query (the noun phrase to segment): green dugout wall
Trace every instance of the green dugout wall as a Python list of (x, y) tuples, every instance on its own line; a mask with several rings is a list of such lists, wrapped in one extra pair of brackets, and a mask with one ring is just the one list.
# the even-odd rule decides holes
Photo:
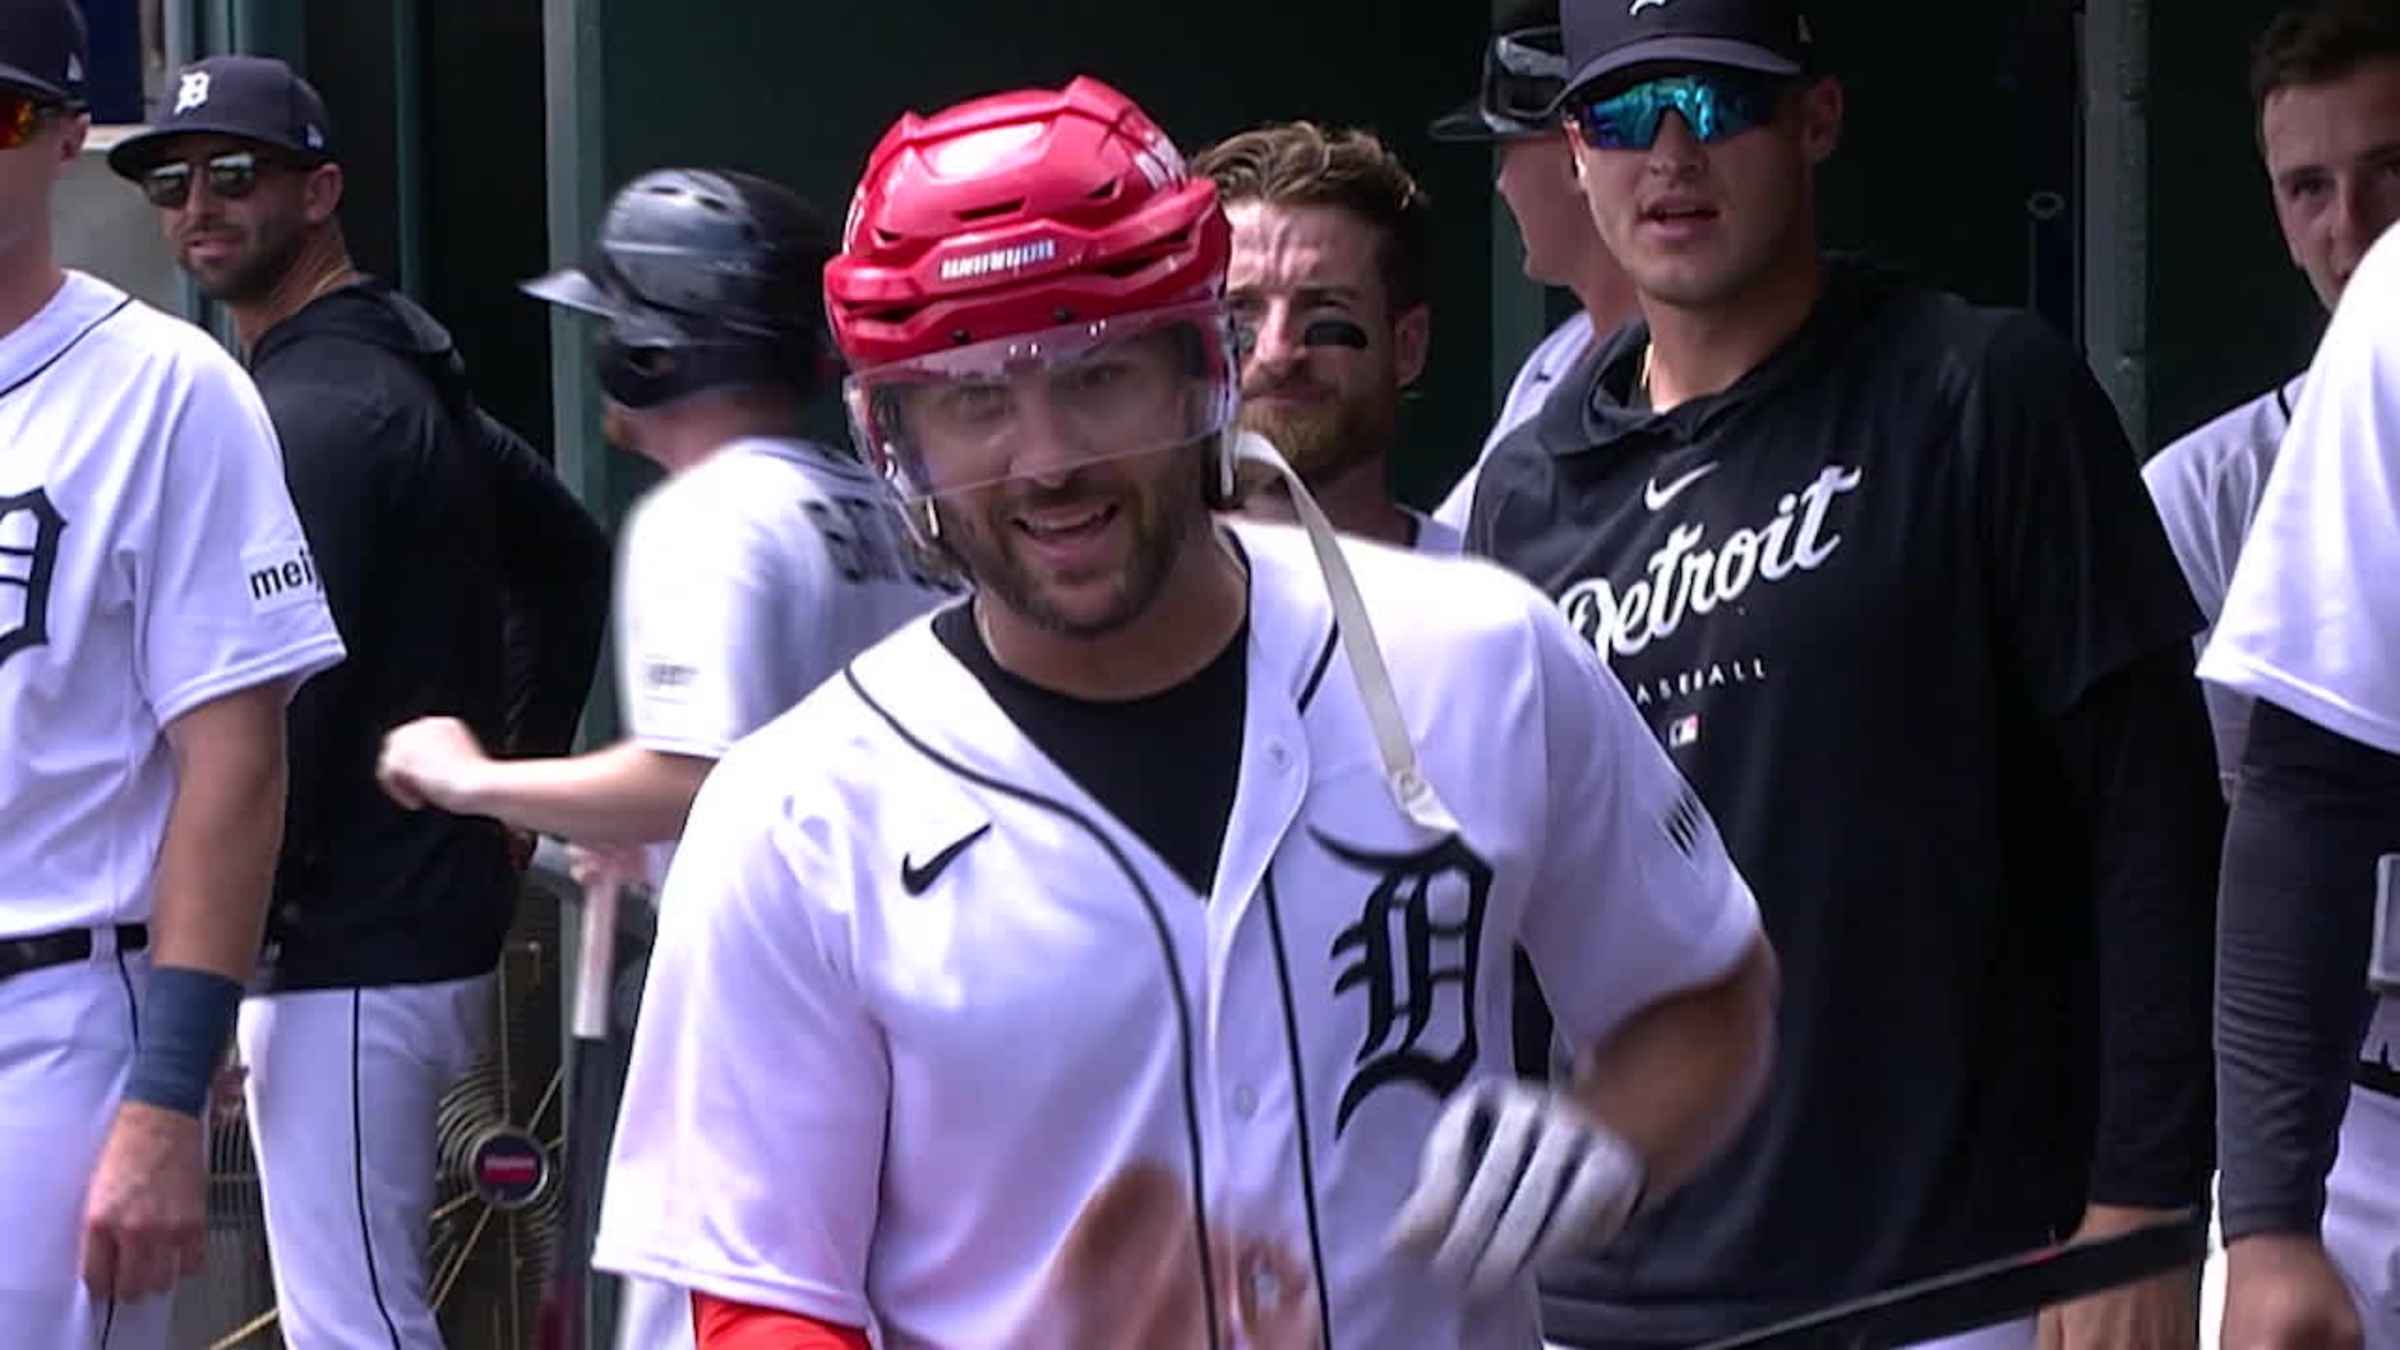
[[(1373, 126), (1394, 141), (1434, 195), (1440, 219), (1434, 367), (1408, 410), (1397, 479), (1404, 496), (1429, 501), (1478, 443), (1492, 404), (1519, 357), (1569, 303), (1520, 279), (1514, 232), (1489, 187), (1490, 155), (1423, 140), (1423, 122), (1467, 87), (1486, 14), (1483, 0), (1165, 0), (1152, 7), (1060, 0), (165, 0), (167, 51), (263, 50), (297, 60), (326, 92), (352, 164), (349, 226), (363, 258), (422, 297), (458, 334), (490, 404), (546, 446), (595, 501), (622, 501), (642, 475), (597, 449), (579, 330), (515, 295), (514, 281), (578, 252), (610, 187), (642, 169), (672, 162), (723, 162), (784, 178), (837, 212), (867, 149), (892, 116), (1008, 85), (1094, 72), (1152, 106), (1187, 149), (1258, 120), (1296, 115)], [(1877, 252), (1980, 299), (2039, 306), (2082, 338), (2145, 451), (2304, 363), (2322, 320), (2281, 254), (2258, 169), (2242, 85), (2246, 44), (2276, 7), (2268, 0), (2192, 5), (2143, 0), (1988, 0), (1905, 8), (1874, 0), (1825, 0), (1816, 9), (1822, 43), (1851, 88), (1851, 137), (1823, 179), (1828, 240)]]

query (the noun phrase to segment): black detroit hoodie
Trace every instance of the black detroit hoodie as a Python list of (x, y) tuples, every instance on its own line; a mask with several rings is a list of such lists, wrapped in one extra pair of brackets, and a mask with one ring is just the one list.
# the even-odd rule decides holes
[(1974, 306), (1853, 260), (1832, 260), (1817, 309), (1785, 345), (1727, 390), (1656, 413), (1638, 391), (1647, 331), (1633, 324), (1600, 344), (1484, 466), (1467, 543), (1538, 583), (1614, 673), (1708, 807), (1757, 898), (1783, 967), (1777, 1058), (1763, 1104), (1730, 1149), (1611, 1246), (1544, 1271), (1544, 1332), (1563, 1345), (1686, 1346), (2064, 1236), (2088, 1201), (2167, 1209), (2204, 1201), (2209, 1164), (2211, 922), (2221, 816), (2188, 640), (2200, 623), (2111, 407), (2074, 349), (2027, 313)]
[(477, 408), (449, 333), (419, 306), (372, 279), (323, 295), (261, 336), (249, 362), (282, 444), (287, 481), (349, 659), (303, 685), (289, 709), (290, 801), (260, 987), (271, 990), (419, 983), (470, 977), (494, 968), (518, 887), (501, 828), (492, 820), (401, 809), (378, 789), (372, 772), (385, 731), (420, 715), (461, 717), (494, 753), (555, 754), (567, 749), (590, 682), (606, 605), (607, 547), (602, 531), (528, 445)]

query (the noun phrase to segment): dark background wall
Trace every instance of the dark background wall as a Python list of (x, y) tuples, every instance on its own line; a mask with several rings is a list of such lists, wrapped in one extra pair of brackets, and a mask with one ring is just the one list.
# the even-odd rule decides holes
[[(402, 202), (398, 169), (404, 128), (420, 136), (415, 275), (406, 278), (417, 298), (452, 330), (487, 407), (547, 451), (552, 439), (548, 386), (549, 323), (544, 305), (517, 292), (515, 283), (542, 270), (547, 254), (541, 0), (431, 0), (348, 0), (306, 6), (304, 69), (327, 101), (347, 165), (344, 226), (360, 265), (395, 281), (402, 278)], [(405, 75), (394, 55), (411, 42), (422, 60), (412, 97), (402, 98)]]
[[(1515, 245), (1491, 204), (1489, 154), (1425, 140), (1425, 119), (1467, 91), (1486, 25), (1478, 0), (1172, 0), (1143, 12), (1096, 0), (808, 5), (712, 0), (356, 0), (305, 7), (306, 66), (326, 92), (353, 166), (348, 223), (364, 261), (394, 273), (402, 240), (395, 164), (404, 119), (424, 136), (415, 289), (457, 334), (491, 406), (544, 445), (551, 438), (549, 320), (514, 284), (546, 266), (552, 252), (544, 206), (544, 19), (589, 26), (594, 69), (576, 71), (606, 185), (662, 164), (714, 161), (782, 178), (837, 215), (874, 139), (902, 109), (926, 110), (1007, 85), (1054, 84), (1087, 70), (1115, 82), (1150, 108), (1188, 151), (1258, 121), (1299, 116), (1372, 127), (1393, 143), (1436, 199), (1438, 240), (1434, 369), (1408, 410), (1396, 473), (1404, 497), (1431, 501), (1481, 441), (1492, 404), (1495, 262)], [(1814, 12), (1822, 49), (1851, 96), (1847, 142), (1821, 178), (1827, 244), (1870, 253), (1983, 302), (2033, 305), (2068, 333), (2077, 332), (2080, 110), (2074, 25), (2082, 0), (1995, 0), (1930, 6), (1827, 0)], [(2257, 161), (2244, 83), (2247, 46), (2275, 8), (2268, 0), (2153, 5), (2149, 137), (2149, 448), (2304, 365), (2323, 319), (2282, 253)], [(413, 13), (424, 82), (412, 108), (401, 99), (393, 36), (397, 12)], [(619, 501), (643, 480), (638, 469), (611, 468)], [(1502, 339), (1501, 362), (1513, 361), (1522, 330)]]
[(1311, 0), (1175, 0), (1143, 15), (1104, 0), (1004, 4), (713, 5), (710, 22), (693, 22), (693, 5), (610, 3), (606, 10), (608, 178), (612, 184), (644, 169), (699, 157), (782, 178), (838, 218), (873, 143), (904, 109), (926, 111), (1008, 87), (1059, 85), (1080, 72), (1103, 77), (1146, 106), (1186, 152), (1260, 121), (1298, 117), (1371, 127), (1390, 141), (1433, 196), (1443, 270), (1433, 295), (1435, 370), (1405, 416), (1409, 447), (1396, 468), (1404, 492), (1422, 501), (1439, 494), (1453, 465), (1481, 443), (1487, 419), (1488, 155), (1427, 142), (1422, 128), (1442, 100), (1462, 94), (1475, 69), (1484, 17), (1473, 5)]

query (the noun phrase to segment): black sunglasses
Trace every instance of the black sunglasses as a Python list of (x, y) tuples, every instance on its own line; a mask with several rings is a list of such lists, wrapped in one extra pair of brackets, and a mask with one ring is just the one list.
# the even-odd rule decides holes
[(276, 165), (251, 151), (231, 151), (199, 161), (163, 163), (146, 171), (139, 180), (144, 194), (153, 206), (166, 209), (181, 209), (189, 200), (196, 169), (205, 173), (209, 194), (228, 200), (240, 200), (255, 191), (260, 173)]
[(1569, 73), (1560, 28), (1551, 26), (1513, 31), (1494, 38), (1487, 49), (1481, 92), (1482, 107), (1487, 114), (1512, 123), (1541, 128), (1555, 120), (1554, 108)]

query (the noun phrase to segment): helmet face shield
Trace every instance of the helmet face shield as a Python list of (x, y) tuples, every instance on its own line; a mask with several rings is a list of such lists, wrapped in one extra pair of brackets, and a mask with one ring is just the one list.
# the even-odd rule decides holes
[(847, 383), (847, 400), (860, 449), (906, 499), (920, 501), (979, 489), (1015, 479), (1056, 479), (1081, 468), (1219, 439), (1237, 409), (1238, 383), (1229, 326), (1221, 306), (1211, 301), (1006, 337), (857, 372)]

